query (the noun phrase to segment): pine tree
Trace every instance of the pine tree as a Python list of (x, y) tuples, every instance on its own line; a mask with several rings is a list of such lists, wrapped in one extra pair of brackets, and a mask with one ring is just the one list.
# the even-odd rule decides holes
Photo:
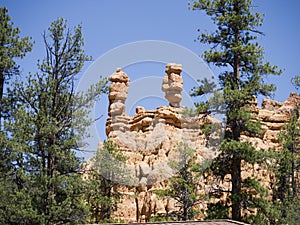
[(7, 83), (10, 77), (19, 73), (19, 68), (16, 62), (15, 63), (15, 58), (23, 58), (27, 52), (31, 51), (32, 45), (30, 41), (30, 37), (19, 38), (20, 28), (14, 28), (10, 17), (8, 14), (8, 9), (4, 7), (0, 9), (0, 120), (2, 117), (2, 115), (4, 88), (5, 83)]
[[(198, 185), (199, 177), (202, 173), (204, 166), (205, 168), (206, 163), (199, 165), (196, 160), (195, 150), (191, 148), (185, 143), (179, 143), (177, 150), (178, 156), (176, 160), (172, 160), (169, 164), (171, 168), (176, 172), (169, 180), (170, 184), (169, 188), (165, 190), (161, 190), (157, 191), (158, 196), (173, 198), (176, 202), (176, 206), (178, 207), (178, 211), (175, 212), (177, 220), (184, 221), (191, 220), (199, 214), (199, 210), (196, 209), (196, 206), (205, 198), (199, 194)], [(167, 219), (171, 215), (166, 215)]]
[[(294, 215), (294, 211), (299, 203), (299, 180), (297, 180), (297, 175), (300, 171), (300, 159), (299, 155), (300, 143), (300, 134), (299, 111), (299, 105), (296, 104), (294, 108), (290, 113), (290, 118), (289, 122), (284, 125), (280, 133), (278, 138), (280, 144), (282, 148), (276, 151), (273, 155), (273, 160), (277, 162), (273, 165), (271, 165), (271, 171), (275, 176), (275, 180), (273, 186), (273, 191), (272, 198), (274, 206), (279, 211), (278, 222), (280, 223), (293, 224), (297, 224), (295, 221), (291, 222), (291, 218), (297, 218)], [(295, 76), (292, 80), (292, 82), (298, 90), (299, 87), (299, 77)]]
[[(9, 148), (13, 154), (14, 172), (12, 179), (15, 189), (11, 190), (11, 196), (21, 197), (27, 205), (27, 211), (32, 212), (24, 215), (17, 213), (18, 217), (7, 217), (8, 224), (71, 224), (85, 222), (86, 208), (83, 198), (84, 189), (81, 172), (81, 159), (76, 155), (76, 151), (81, 150), (84, 146), (83, 140), (86, 136), (86, 128), (92, 121), (85, 117), (93, 101), (106, 90), (106, 80), (101, 80), (90, 88), (87, 93), (75, 93), (75, 85), (76, 77), (86, 61), (92, 59), (84, 53), (83, 46), (84, 44), (80, 24), (72, 30), (67, 28), (66, 20), (60, 18), (53, 22), (48, 30), (49, 35), (45, 32), (43, 36), (46, 50), (46, 56), (44, 60), (38, 63), (39, 72), (29, 75), (24, 82), (15, 82), (14, 95), (17, 99), (17, 105), (13, 113), (13, 119), (6, 124), (11, 137)], [(23, 217), (22, 223), (18, 222)]]
[[(15, 172), (14, 169), (14, 158), (11, 149), (8, 148), (9, 144), (8, 138), (9, 134), (4, 125), (5, 122), (11, 119), (11, 110), (14, 104), (11, 100), (13, 96), (9, 96), (9, 91), (5, 91), (5, 85), (9, 84), (10, 78), (12, 78), (19, 74), (19, 67), (15, 60), (18, 58), (23, 58), (27, 52), (31, 51), (32, 45), (30, 37), (20, 38), (20, 29), (14, 27), (14, 24), (8, 14), (8, 9), (3, 6), (0, 10), (0, 224), (11, 224), (12, 220), (17, 224), (21, 224), (27, 221), (23, 218), (34, 218), (35, 214), (31, 209), (26, 207), (31, 204), (26, 197), (26, 193), (17, 191), (17, 185), (14, 181)], [(14, 194), (18, 192), (18, 196)], [(11, 218), (8, 221), (7, 218)]]
[(90, 161), (92, 168), (88, 175), (86, 186), (86, 198), (90, 211), (91, 222), (92, 220), (96, 223), (103, 222), (113, 222), (112, 213), (117, 209), (117, 205), (121, 200), (121, 195), (118, 191), (118, 188), (122, 185), (130, 185), (130, 178), (128, 178), (129, 173), (126, 172), (125, 161), (126, 163), (126, 158), (121, 151), (112, 141), (109, 140), (104, 142), (103, 147), (98, 149), (95, 156)]
[[(264, 76), (270, 74), (279, 74), (282, 72), (275, 66), (271, 66), (269, 62), (264, 62), (264, 55), (263, 48), (256, 42), (257, 36), (263, 33), (256, 28), (262, 25), (263, 20), (259, 13), (252, 12), (252, 0), (199, 0), (193, 2), (191, 7), (195, 10), (203, 10), (212, 20), (216, 26), (216, 30), (209, 34), (204, 33), (199, 36), (199, 41), (204, 44), (208, 44), (213, 47), (204, 53), (204, 59), (218, 67), (223, 67), (224, 71), (218, 77), (222, 91), (209, 103), (214, 103), (207, 107), (211, 113), (215, 110), (223, 112), (226, 116), (225, 127), (225, 135), (220, 147), (220, 153), (212, 166), (213, 173), (222, 178), (229, 173), (231, 186), (230, 195), (225, 206), (231, 206), (231, 218), (238, 221), (245, 220), (242, 216), (242, 211), (246, 213), (245, 210), (253, 208), (266, 208), (258, 212), (268, 213), (265, 204), (246, 191), (255, 187), (257, 191), (262, 190), (254, 176), (243, 180), (241, 175), (242, 163), (259, 163), (259, 152), (252, 143), (245, 141), (241, 142), (241, 133), (253, 136), (260, 132), (260, 124), (252, 122), (252, 116), (249, 104), (253, 100), (253, 96), (264, 95), (268, 95), (275, 89), (273, 85), (264, 84), (263, 80)], [(206, 87), (200, 86), (195, 91), (201, 94)], [(261, 192), (256, 194), (262, 196), (266, 193)]]
[(280, 190), (279, 197), (281, 201), (290, 200), (289, 197), (296, 198), (298, 191), (296, 180), (296, 175), (297, 169), (299, 172), (300, 167), (299, 163), (300, 133), (300, 123), (298, 122), (299, 116), (299, 109), (295, 108), (292, 114), (289, 122), (284, 126), (282, 131), (281, 131), (279, 136), (279, 140), (283, 148), (279, 153), (279, 157), (278, 161), (279, 171), (277, 171), (276, 176), (278, 176), (281, 185)]
[(31, 38), (29, 37), (20, 38), (20, 28), (14, 28), (14, 24), (8, 14), (8, 9), (4, 7), (0, 9), (0, 177), (8, 172), (10, 166), (7, 159), (8, 159), (10, 154), (6, 147), (7, 143), (7, 134), (3, 126), (4, 119), (9, 119), (8, 114), (10, 110), (12, 102), (8, 102), (8, 98), (5, 98), (5, 84), (7, 84), (12, 76), (19, 74), (19, 67), (15, 61), (16, 58), (23, 58), (27, 52), (31, 51), (32, 45), (30, 41)]

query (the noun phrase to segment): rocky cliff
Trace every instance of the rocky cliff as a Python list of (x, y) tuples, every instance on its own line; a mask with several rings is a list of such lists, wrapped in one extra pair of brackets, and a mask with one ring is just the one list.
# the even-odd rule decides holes
[[(167, 178), (172, 175), (172, 171), (168, 164), (169, 160), (177, 157), (175, 150), (179, 142), (187, 142), (189, 146), (195, 149), (195, 153), (200, 163), (205, 158), (213, 158), (217, 153), (216, 145), (211, 145), (210, 141), (216, 134), (221, 142), (222, 134), (211, 131), (209, 136), (205, 136), (199, 128), (204, 125), (213, 124), (220, 124), (220, 122), (212, 116), (202, 115), (193, 116), (186, 112), (186, 108), (180, 106), (181, 98), (181, 92), (183, 88), (182, 66), (178, 64), (167, 64), (166, 69), (166, 74), (162, 79), (162, 90), (165, 94), (166, 99), (169, 101), (169, 105), (159, 107), (155, 110), (146, 110), (142, 107), (136, 107), (136, 112), (133, 117), (129, 117), (125, 111), (125, 102), (127, 97), (130, 80), (127, 74), (120, 69), (110, 76), (109, 108), (106, 128), (106, 132), (108, 139), (113, 140), (128, 158), (126, 165), (130, 174), (132, 188), (119, 188), (124, 195), (123, 200), (114, 215), (119, 219), (127, 222), (146, 221), (153, 215), (164, 214), (174, 210), (174, 201), (170, 200), (162, 200), (153, 192), (158, 189), (167, 188)], [(278, 141), (277, 136), (284, 123), (288, 122), (291, 114), (296, 104), (300, 102), (300, 96), (292, 93), (288, 99), (284, 102), (279, 102), (269, 99), (263, 100), (261, 108), (257, 106), (257, 101), (253, 100), (251, 107), (254, 116), (253, 119), (261, 121), (263, 133), (259, 136), (250, 138), (245, 135), (241, 137), (256, 144), (257, 148), (261, 148), (266, 149), (272, 147), (278, 147)], [(242, 173), (244, 178), (254, 173), (259, 174), (266, 186), (270, 184), (273, 176), (264, 171), (258, 164), (254, 168), (246, 166)], [(204, 181), (198, 185), (200, 192), (205, 193), (213, 186), (213, 182), (209, 183)], [(224, 188), (230, 188), (225, 178)], [(203, 203), (199, 208), (205, 208), (207, 204)]]

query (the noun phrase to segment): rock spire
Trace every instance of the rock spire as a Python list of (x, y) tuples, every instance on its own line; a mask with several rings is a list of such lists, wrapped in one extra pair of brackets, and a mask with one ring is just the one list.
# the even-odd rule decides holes
[(168, 74), (163, 77), (162, 90), (165, 94), (165, 98), (169, 101), (169, 105), (173, 107), (180, 107), (180, 103), (182, 99), (181, 91), (183, 90), (183, 80), (181, 75), (182, 69), (182, 65), (180, 64), (170, 63), (166, 65), (166, 70), (164, 71)]

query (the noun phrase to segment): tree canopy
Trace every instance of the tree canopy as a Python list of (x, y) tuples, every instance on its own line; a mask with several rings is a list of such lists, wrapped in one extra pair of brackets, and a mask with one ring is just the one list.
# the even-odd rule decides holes
[(14, 27), (14, 23), (12, 22), (10, 17), (8, 14), (8, 9), (3, 6), (0, 10), (0, 119), (2, 112), (3, 105), (2, 107), (3, 102), (4, 86), (5, 84), (11, 76), (18, 74), (19, 67), (14, 59), (18, 58), (23, 58), (27, 52), (31, 51), (32, 47), (31, 37), (20, 38), (20, 28)]
[[(85, 62), (92, 59), (85, 54), (83, 48), (84, 44), (80, 25), (71, 30), (64, 19), (60, 18), (52, 22), (48, 30), (43, 35), (46, 52), (46, 58), (38, 63), (38, 72), (27, 76), (25, 80), (14, 83), (13, 93), (15, 104), (11, 120), (5, 124), (5, 128), (9, 135), (6, 150), (10, 152), (10, 161), (12, 168), (7, 174), (6, 184), (10, 186), (6, 192), (6, 196), (12, 196), (15, 201), (5, 206), (7, 210), (1, 216), (7, 224), (56, 224), (60, 223), (67, 224), (81, 223), (85, 221), (87, 213), (83, 197), (84, 189), (81, 171), (82, 161), (75, 152), (83, 149), (84, 145), (83, 141), (86, 136), (86, 127), (93, 121), (85, 117), (93, 101), (106, 91), (106, 80), (99, 77), (99, 83), (91, 86), (87, 93), (75, 93), (75, 79)], [(12, 207), (16, 204), (20, 207), (16, 210)], [(12, 217), (13, 213), (17, 216)]]
[[(276, 66), (272, 66), (269, 62), (264, 62), (264, 53), (263, 49), (257, 42), (258, 35), (264, 34), (258, 29), (262, 24), (263, 20), (260, 14), (253, 11), (252, 0), (200, 0), (192, 2), (191, 6), (193, 10), (202, 10), (210, 17), (216, 28), (212, 33), (201, 33), (198, 39), (201, 43), (211, 45), (210, 50), (204, 52), (203, 56), (206, 61), (224, 69), (224, 70), (218, 77), (221, 90), (204, 106), (211, 112), (217, 111), (226, 114), (225, 128), (224, 126), (225, 135), (220, 147), (221, 152), (215, 161), (212, 166), (212, 170), (215, 175), (222, 177), (229, 173), (231, 178), (230, 182), (232, 186), (228, 200), (224, 207), (230, 206), (231, 212), (228, 216), (235, 220), (241, 221), (248, 219), (242, 217), (242, 213), (253, 208), (265, 207), (253, 196), (249, 196), (245, 191), (252, 185), (259, 185), (255, 177), (244, 179), (241, 176), (242, 163), (258, 163), (260, 158), (260, 153), (251, 142), (241, 141), (241, 134), (246, 133), (251, 136), (260, 132), (260, 126), (258, 122), (253, 122), (251, 113), (250, 104), (257, 95), (270, 95), (275, 89), (274, 85), (265, 83), (263, 79), (265, 75), (282, 73)], [(195, 89), (195, 94), (203, 94), (203, 90), (207, 90), (204, 83)], [(257, 193), (262, 197), (264, 193)], [(199, 105), (203, 108), (203, 103)]]

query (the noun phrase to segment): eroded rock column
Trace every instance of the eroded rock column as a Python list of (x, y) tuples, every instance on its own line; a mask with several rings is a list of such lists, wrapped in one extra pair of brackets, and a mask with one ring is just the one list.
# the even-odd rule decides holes
[(128, 93), (129, 84), (130, 80), (126, 73), (121, 70), (121, 68), (118, 68), (115, 73), (114, 73), (109, 77), (109, 81), (111, 82), (109, 90), (109, 106), (108, 113), (109, 117), (107, 120), (106, 133), (109, 138), (110, 136), (109, 134), (113, 131), (125, 131), (129, 130), (129, 124), (128, 126), (129, 118), (125, 111), (125, 103)]
[(168, 74), (164, 76), (163, 81), (162, 87), (162, 91), (165, 92), (165, 98), (169, 101), (169, 105), (173, 107), (180, 107), (180, 103), (182, 99), (181, 91), (183, 90), (183, 82), (181, 74), (182, 70), (182, 65), (180, 64), (170, 63), (166, 65), (166, 70), (164, 71)]

